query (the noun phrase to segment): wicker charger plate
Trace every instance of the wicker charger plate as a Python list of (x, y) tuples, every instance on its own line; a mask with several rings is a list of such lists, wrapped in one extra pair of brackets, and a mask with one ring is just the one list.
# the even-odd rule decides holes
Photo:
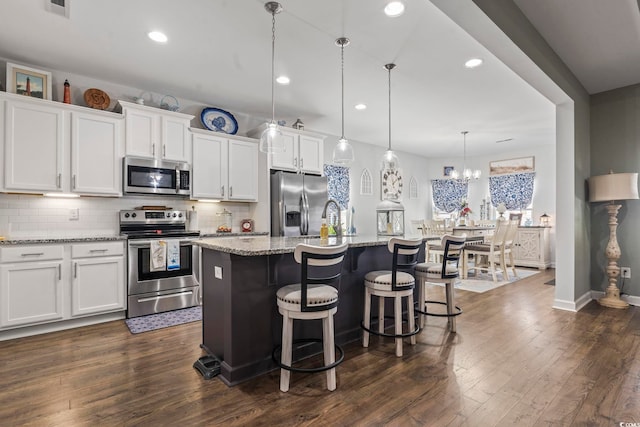
[(110, 99), (108, 95), (103, 91), (99, 89), (93, 88), (89, 88), (84, 93), (84, 99), (86, 104), (90, 107), (96, 109), (104, 110), (109, 107), (110, 103)]

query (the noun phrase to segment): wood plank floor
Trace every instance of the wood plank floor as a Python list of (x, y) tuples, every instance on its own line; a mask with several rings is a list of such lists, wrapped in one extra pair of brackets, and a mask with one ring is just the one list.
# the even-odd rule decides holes
[[(191, 365), (200, 356), (201, 324), (193, 323), (131, 336), (123, 321), (9, 341), (0, 342), (0, 424), (4, 426), (92, 426), (133, 425), (148, 426), (279, 425), (512, 426), (562, 425), (617, 426), (621, 422), (640, 422), (640, 307), (621, 310), (603, 308), (593, 301), (578, 314), (552, 309), (554, 287), (543, 283), (553, 278), (554, 270), (549, 270), (483, 294), (457, 291), (457, 302), (465, 311), (458, 319), (458, 334), (447, 334), (444, 319), (430, 317), (415, 346), (405, 345), (405, 356), (396, 359), (392, 340), (373, 337), (371, 347), (363, 350), (358, 342), (346, 346), (345, 362), (338, 367), (338, 388), (334, 393), (325, 390), (325, 374), (293, 374), (290, 392), (279, 393), (279, 372), (275, 371), (230, 389), (218, 379), (204, 380)], [(441, 288), (433, 288), (430, 292), (441, 293)]]

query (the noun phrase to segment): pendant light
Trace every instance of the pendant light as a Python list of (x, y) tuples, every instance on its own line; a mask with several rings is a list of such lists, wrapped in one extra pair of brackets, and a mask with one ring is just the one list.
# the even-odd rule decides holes
[(355, 159), (353, 148), (344, 135), (344, 47), (349, 45), (350, 41), (348, 38), (342, 37), (335, 41), (336, 45), (340, 46), (341, 50), (341, 93), (342, 109), (341, 122), (342, 120), (341, 136), (333, 151), (333, 163), (344, 165), (351, 164)]
[(283, 8), (281, 4), (277, 2), (267, 2), (264, 7), (266, 11), (272, 15), (272, 45), (271, 68), (271, 98), (272, 114), (271, 121), (263, 132), (260, 138), (259, 148), (261, 152), (269, 153), (285, 151), (283, 136), (275, 120), (275, 102), (274, 98), (275, 88), (275, 15), (281, 12)]
[(453, 170), (450, 175), (454, 179), (461, 179), (468, 182), (472, 179), (476, 180), (480, 178), (481, 174), (481, 171), (477, 169), (472, 171), (471, 169), (466, 169), (466, 135), (470, 132), (466, 131), (462, 131), (463, 137), (463, 167), (462, 172), (457, 170)]
[(397, 155), (392, 151), (391, 146), (391, 70), (395, 68), (396, 64), (390, 63), (383, 66), (388, 72), (389, 103), (389, 134), (388, 149), (385, 153), (383, 157), (382, 166), (383, 169), (399, 169), (399, 161)]

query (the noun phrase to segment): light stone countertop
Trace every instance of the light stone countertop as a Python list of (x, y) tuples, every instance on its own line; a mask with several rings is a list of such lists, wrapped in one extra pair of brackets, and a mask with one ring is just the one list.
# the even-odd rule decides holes
[[(302, 243), (314, 245), (321, 245), (320, 239), (316, 237), (279, 237), (261, 236), (241, 237), (209, 238), (205, 238), (195, 241), (194, 244), (198, 245), (205, 249), (209, 249), (241, 256), (257, 256), (289, 253), (293, 253), (297, 244)], [(392, 236), (358, 236), (347, 236), (339, 238), (334, 237), (330, 237), (325, 245), (332, 246), (347, 242), (350, 248), (356, 247), (379, 246), (386, 245)], [(404, 236), (404, 238), (421, 238), (427, 240), (421, 236), (416, 235), (412, 236)]]
[(66, 237), (25, 237), (7, 238), (4, 240), (0, 240), (0, 246), (7, 246), (25, 244), (54, 244), (77, 243), (113, 241), (126, 241), (128, 237), (121, 235), (106, 235), (102, 236), (88, 236)]

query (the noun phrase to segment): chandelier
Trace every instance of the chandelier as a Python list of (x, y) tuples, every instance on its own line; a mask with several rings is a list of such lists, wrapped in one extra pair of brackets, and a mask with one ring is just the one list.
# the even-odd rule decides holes
[(469, 181), (472, 179), (476, 180), (480, 178), (481, 172), (479, 169), (473, 170), (466, 168), (466, 135), (470, 132), (466, 131), (462, 131), (464, 148), (463, 149), (463, 168), (461, 172), (455, 169), (451, 172), (450, 176), (454, 179), (460, 179), (465, 181)]

